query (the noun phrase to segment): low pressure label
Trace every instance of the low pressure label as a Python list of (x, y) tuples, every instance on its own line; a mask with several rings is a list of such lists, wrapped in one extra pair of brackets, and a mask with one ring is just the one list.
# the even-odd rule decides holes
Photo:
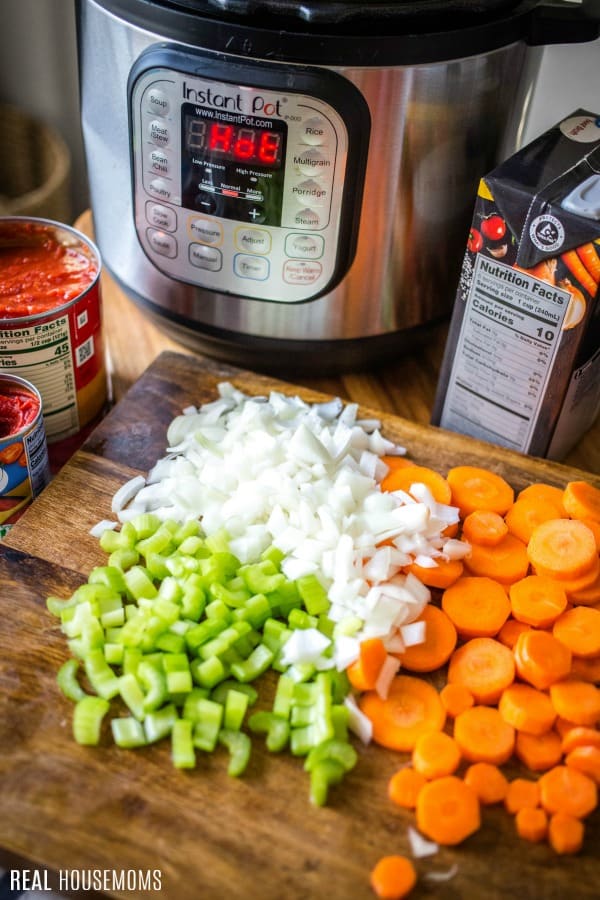
[(441, 427), (464, 433), (527, 453), (535, 424), (540, 414), (546, 388), (559, 346), (562, 326), (570, 298), (568, 292), (497, 261), (478, 256), (475, 263), (471, 288), (467, 299), (453, 367), (440, 423)]

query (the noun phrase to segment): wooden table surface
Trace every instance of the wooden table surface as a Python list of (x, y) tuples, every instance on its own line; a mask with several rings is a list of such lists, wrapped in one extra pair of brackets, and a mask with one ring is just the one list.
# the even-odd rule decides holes
[[(432, 341), (417, 354), (404, 356), (374, 371), (355, 372), (336, 377), (309, 377), (296, 375), (287, 378), (285, 372), (276, 373), (282, 379), (338, 396), (346, 401), (354, 401), (381, 411), (394, 414), (424, 426), (429, 423), (445, 341), (446, 326), (438, 328)], [(114, 400), (119, 400), (162, 350), (173, 350), (189, 354), (193, 352), (169, 337), (148, 318), (124, 293), (105, 271), (103, 278), (104, 329), (112, 378)], [(563, 462), (571, 466), (596, 474), (600, 473), (600, 416)], [(86, 234), (92, 235), (92, 219), (88, 210), (74, 224)]]

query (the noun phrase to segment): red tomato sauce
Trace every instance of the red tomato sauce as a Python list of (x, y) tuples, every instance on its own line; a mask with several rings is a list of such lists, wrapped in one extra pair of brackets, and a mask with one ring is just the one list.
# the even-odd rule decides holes
[(40, 409), (40, 403), (37, 397), (33, 394), (18, 388), (5, 388), (0, 395), (0, 438), (5, 438), (18, 433), (23, 427), (35, 421)]
[(19, 318), (43, 313), (61, 306), (80, 296), (95, 280), (98, 270), (95, 260), (87, 254), (84, 245), (69, 246), (61, 241), (53, 227), (30, 222), (20, 223), (10, 222), (0, 228), (0, 318)]

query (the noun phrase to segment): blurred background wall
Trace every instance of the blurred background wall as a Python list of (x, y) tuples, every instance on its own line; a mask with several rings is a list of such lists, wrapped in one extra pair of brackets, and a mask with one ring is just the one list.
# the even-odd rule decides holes
[[(74, 0), (0, 0), (0, 104), (10, 104), (53, 128), (62, 136), (70, 154), (69, 198), (71, 205), (69, 214), (74, 217), (86, 207), (88, 200), (83, 150), (80, 131)], [(600, 40), (585, 45), (555, 46), (544, 49), (540, 75), (533, 97), (530, 115), (523, 136), (525, 143), (580, 106), (600, 114)], [(5, 155), (11, 151), (4, 131)]]

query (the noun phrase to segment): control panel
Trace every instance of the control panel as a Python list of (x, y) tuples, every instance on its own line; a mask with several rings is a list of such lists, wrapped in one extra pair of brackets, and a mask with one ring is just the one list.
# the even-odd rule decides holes
[(328, 70), (294, 71), (293, 67), (248, 63), (229, 65), (223, 60), (162, 48), (145, 52), (131, 72), (130, 99), (134, 212), (137, 235), (145, 252), (157, 268), (170, 277), (214, 291), (278, 302), (301, 302), (320, 295), (339, 281), (353, 260), (369, 131), (368, 109), (356, 87)]

